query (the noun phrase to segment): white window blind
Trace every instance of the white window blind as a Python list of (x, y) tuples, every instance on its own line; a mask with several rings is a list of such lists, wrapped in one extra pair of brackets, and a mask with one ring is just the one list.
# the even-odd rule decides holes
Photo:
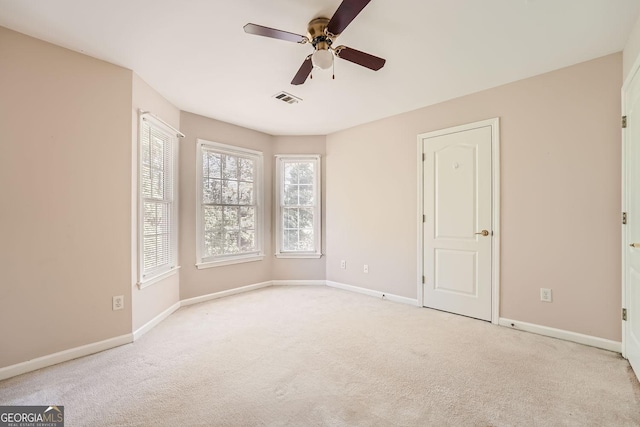
[(140, 189), (140, 250), (139, 283), (143, 284), (177, 268), (177, 224), (174, 187), (175, 152), (177, 139), (174, 134), (160, 123), (155, 121), (150, 117), (142, 117), (141, 121), (140, 144), (140, 167), (139, 171)]
[(220, 265), (262, 259), (261, 231), (262, 211), (261, 178), (262, 162), (262, 154), (256, 151), (200, 140), (198, 147), (198, 263), (198, 267)]
[(321, 256), (321, 248), (320, 155), (278, 155), (276, 159), (276, 174), (277, 181), (276, 204), (278, 208), (276, 257), (312, 257), (316, 258)]

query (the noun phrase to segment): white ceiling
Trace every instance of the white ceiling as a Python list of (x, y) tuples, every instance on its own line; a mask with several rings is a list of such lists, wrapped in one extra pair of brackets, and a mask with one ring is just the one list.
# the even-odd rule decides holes
[[(0, 25), (131, 69), (180, 109), (276, 135), (300, 135), (325, 134), (567, 66), (622, 50), (640, 10), (640, 1), (633, 0), (373, 0), (335, 42), (387, 59), (386, 66), (377, 73), (343, 60), (336, 60), (334, 81), (329, 71), (319, 71), (301, 87), (289, 83), (313, 47), (245, 34), (242, 27), (249, 22), (305, 35), (307, 22), (318, 16), (331, 17), (342, 0), (108, 0), (0, 0)], [(271, 97), (282, 89), (303, 99), (302, 103), (290, 106)]]

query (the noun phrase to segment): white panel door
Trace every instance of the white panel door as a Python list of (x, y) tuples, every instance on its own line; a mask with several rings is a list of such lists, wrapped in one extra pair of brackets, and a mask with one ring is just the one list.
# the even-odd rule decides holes
[(424, 166), (423, 175), (424, 203), (423, 210), (425, 217), (423, 243), (424, 265), (423, 306), (455, 313), (488, 321), (492, 321), (492, 259), (492, 129), (490, 125), (446, 134), (423, 139)]
[(625, 94), (625, 102), (628, 125), (625, 131), (626, 169), (626, 206), (628, 218), (626, 227), (625, 264), (625, 295), (627, 314), (627, 320), (624, 324), (624, 338), (625, 356), (640, 379), (640, 76), (637, 72)]

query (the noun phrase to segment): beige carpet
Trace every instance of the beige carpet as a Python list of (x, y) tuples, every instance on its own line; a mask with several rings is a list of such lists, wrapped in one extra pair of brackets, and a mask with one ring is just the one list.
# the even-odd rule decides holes
[(66, 426), (439, 426), (640, 426), (640, 387), (629, 366), (619, 354), (513, 330), (450, 314), (404, 305), (325, 287), (274, 287), (183, 308), (133, 344), (0, 382), (0, 404), (65, 405)]

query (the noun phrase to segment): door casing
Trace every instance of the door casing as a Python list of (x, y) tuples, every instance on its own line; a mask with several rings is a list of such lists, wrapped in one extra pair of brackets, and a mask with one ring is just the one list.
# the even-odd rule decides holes
[(420, 134), (417, 138), (417, 231), (417, 298), (419, 306), (424, 306), (423, 278), (424, 274), (424, 224), (423, 220), (424, 194), (424, 180), (423, 139), (490, 126), (492, 137), (491, 145), (492, 157), (491, 183), (492, 189), (492, 228), (493, 232), (491, 261), (492, 314), (491, 323), (499, 324), (500, 308), (500, 183), (499, 118), (495, 118)]
[[(627, 272), (628, 266), (627, 253), (628, 245), (633, 242), (628, 241), (626, 224), (621, 224), (621, 242), (622, 276), (621, 308), (628, 309), (631, 303), (628, 298), (629, 290), (627, 280)], [(624, 128), (621, 130), (622, 152), (621, 170), (622, 188), (622, 201), (621, 212), (628, 212), (629, 189), (627, 171), (627, 156), (628, 148), (627, 133)], [(627, 95), (632, 85), (634, 78), (640, 78), (640, 55), (638, 55), (621, 89), (621, 107), (622, 115), (626, 117), (628, 113), (628, 108), (626, 101)], [(621, 346), (622, 356), (628, 360), (627, 347), (628, 335), (627, 322), (621, 319), (622, 339)], [(640, 379), (640, 372), (636, 372), (636, 376)]]

